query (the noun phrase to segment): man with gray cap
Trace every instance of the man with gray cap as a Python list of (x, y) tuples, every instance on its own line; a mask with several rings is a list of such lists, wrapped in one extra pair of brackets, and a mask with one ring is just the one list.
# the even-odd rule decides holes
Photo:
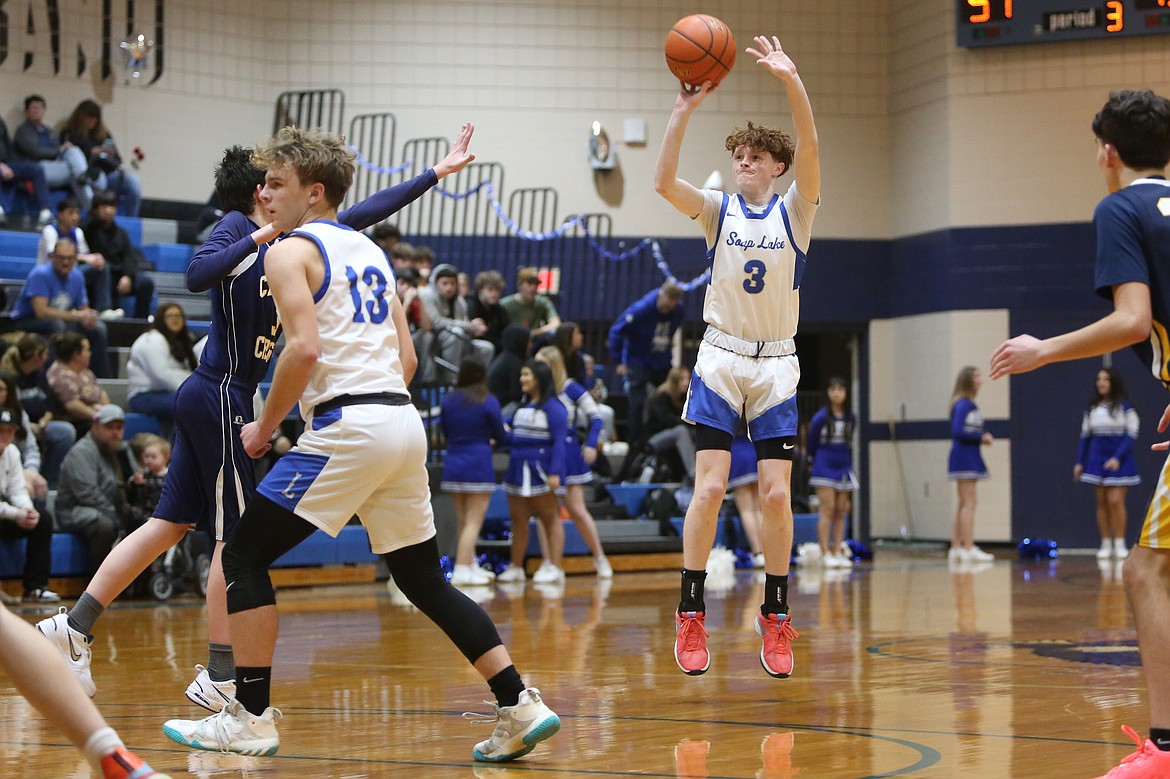
[(49, 515), (42, 516), (34, 506), (27, 490), (20, 451), (13, 441), (22, 421), (9, 406), (2, 406), (0, 410), (0, 538), (27, 538), (23, 576), (24, 598), (25, 602), (52, 603), (60, 601), (60, 596), (48, 589), (51, 557), (52, 521)]
[(56, 507), (59, 529), (87, 538), (89, 545), (89, 561), (91, 570), (96, 570), (118, 540), (128, 529), (129, 512), (125, 492), (127, 480), (139, 469), (133, 455), (123, 441), (125, 414), (119, 406), (105, 403), (96, 412), (90, 431), (73, 446), (62, 464)]
[(430, 317), (438, 346), (437, 355), (447, 365), (443, 366), (453, 373), (457, 371), (459, 363), (463, 356), (473, 349), (486, 366), (494, 355), (494, 348), (490, 342), (479, 339), (488, 329), (482, 318), (470, 319), (466, 300), (458, 295), (458, 271), (454, 266), (444, 263), (436, 266), (431, 273), (432, 283), (419, 291), (418, 295)]

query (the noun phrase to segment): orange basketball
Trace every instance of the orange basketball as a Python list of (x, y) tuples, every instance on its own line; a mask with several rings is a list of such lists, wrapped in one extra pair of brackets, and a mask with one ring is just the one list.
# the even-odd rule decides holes
[(665, 58), (671, 72), (687, 86), (699, 87), (707, 80), (717, 85), (727, 74), (734, 64), (736, 57), (736, 45), (730, 29), (719, 19), (705, 14), (692, 14), (678, 21), (669, 32), (665, 44)]

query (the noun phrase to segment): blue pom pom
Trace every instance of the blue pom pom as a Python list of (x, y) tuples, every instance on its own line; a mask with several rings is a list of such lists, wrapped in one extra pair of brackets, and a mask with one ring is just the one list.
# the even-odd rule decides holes
[(1018, 545), (1019, 556), (1023, 560), (1043, 560), (1054, 559), (1059, 556), (1058, 545), (1054, 540), (1025, 537)]
[(448, 580), (450, 579), (453, 572), (454, 564), (452, 559), (446, 555), (442, 555), (439, 560), (440, 566)]
[(752, 555), (749, 550), (738, 548), (734, 550), (734, 567), (737, 569), (753, 569)]

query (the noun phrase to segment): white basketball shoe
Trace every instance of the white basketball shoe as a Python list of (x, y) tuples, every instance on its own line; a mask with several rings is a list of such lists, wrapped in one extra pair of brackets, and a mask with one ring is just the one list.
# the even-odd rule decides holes
[(194, 703), (212, 712), (219, 712), (230, 703), (236, 692), (236, 685), (235, 680), (215, 681), (210, 678), (209, 673), (204, 666), (196, 664), (197, 675), (185, 691), (186, 697)]
[(229, 752), (257, 756), (271, 756), (277, 753), (279, 746), (279, 738), (275, 723), (283, 716), (278, 709), (269, 706), (260, 717), (252, 714), (233, 698), (220, 712), (201, 720), (170, 720), (163, 724), (163, 733), (173, 741), (187, 747), (208, 751)]
[(91, 657), (90, 639), (84, 634), (70, 627), (67, 620), (67, 607), (60, 607), (59, 613), (36, 624), (36, 628), (49, 639), (66, 660), (87, 695), (91, 698), (96, 695), (96, 686), (90, 671)]

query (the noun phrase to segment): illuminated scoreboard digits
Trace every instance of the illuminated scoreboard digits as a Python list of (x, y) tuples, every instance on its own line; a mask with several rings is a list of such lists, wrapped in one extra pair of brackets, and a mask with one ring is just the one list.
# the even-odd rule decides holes
[(960, 47), (979, 47), (1052, 42), (1072, 40), (1117, 38), (1157, 34), (1170, 35), (1170, 0), (956, 0), (958, 8), (957, 43)]

